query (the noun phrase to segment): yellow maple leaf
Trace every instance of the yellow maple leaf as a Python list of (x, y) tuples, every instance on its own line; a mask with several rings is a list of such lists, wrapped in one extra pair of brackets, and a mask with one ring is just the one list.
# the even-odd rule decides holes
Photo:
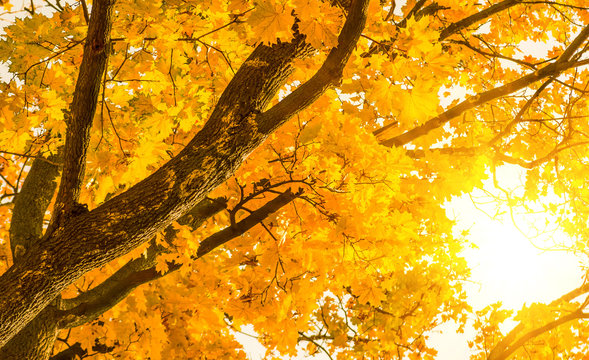
[[(307, 36), (306, 41), (319, 50), (322, 46), (333, 47), (337, 45), (337, 40), (342, 21), (341, 13), (338, 9), (317, 0), (295, 0), (297, 17), (301, 20), (298, 25), (299, 31)], [(320, 13), (320, 17), (316, 16)]]
[(333, 343), (335, 346), (344, 347), (347, 345), (348, 337), (345, 333), (338, 333), (334, 338)]
[(406, 47), (407, 45), (407, 54), (411, 57), (417, 58), (426, 55), (434, 48), (434, 44), (436, 43), (439, 36), (439, 33), (429, 27), (430, 21), (429, 17), (425, 17), (417, 21), (413, 18), (410, 18), (407, 22), (407, 26), (402, 32), (408, 36)]
[(6, 11), (11, 11), (13, 5), (10, 1), (6, 0), (2, 0), (1, 2), (0, 0), (0, 4), (4, 9)]
[(405, 121), (409, 124), (416, 121), (421, 122), (425, 121), (437, 114), (437, 109), (439, 102), (437, 91), (432, 81), (426, 81), (419, 79), (414, 82), (414, 87), (410, 90), (401, 93), (402, 110), (401, 113), (401, 120)]
[(262, 0), (256, 4), (255, 10), (251, 14), (248, 21), (261, 43), (272, 44), (277, 42), (277, 40), (286, 41), (292, 37), (291, 28), (294, 22), (294, 18), (292, 15), (292, 8), (285, 2), (277, 2), (266, 0)]
[(382, 289), (377, 285), (373, 279), (369, 278), (359, 282), (354, 288), (353, 290), (356, 295), (358, 295), (358, 302), (363, 303), (368, 303), (373, 306), (379, 306), (386, 297)]
[(169, 267), (167, 261), (166, 262), (163, 258), (159, 258), (158, 256), (158, 260), (155, 268), (157, 272), (162, 274), (168, 271)]
[(407, 91), (397, 84), (392, 84), (386, 77), (379, 77), (379, 79), (375, 80), (373, 86), (369, 91), (370, 99), (374, 102), (374, 106), (378, 109), (380, 114), (387, 115), (392, 113), (397, 115), (404, 105), (403, 96)]

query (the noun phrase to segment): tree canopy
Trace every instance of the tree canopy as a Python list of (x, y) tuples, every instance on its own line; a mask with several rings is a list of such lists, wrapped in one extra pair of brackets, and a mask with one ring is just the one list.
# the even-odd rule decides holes
[[(525, 193), (509, 197), (508, 205), (542, 209), (575, 243), (568, 249), (585, 258), (589, 215), (589, 188), (585, 179), (588, 162), (589, 8), (585, 0), (416, 0), (230, 0), (134, 0), (26, 1), (22, 10), (3, 0), (5, 26), (0, 39), (0, 63), (7, 68), (0, 97), (0, 359), (246, 359), (246, 354), (233, 335), (247, 325), (268, 350), (267, 358), (321, 353), (333, 359), (436, 359), (428, 334), (443, 322), (456, 321), (463, 328), (468, 318), (476, 319), (472, 359), (585, 359), (588, 350), (589, 285), (579, 278), (579, 287), (547, 304), (533, 303), (513, 314), (497, 305), (473, 313), (462, 288), (470, 273), (459, 251), (473, 239), (455, 235), (443, 205), (453, 196), (468, 193), (494, 175), (496, 167), (511, 163), (525, 169)], [(519, 324), (504, 333), (501, 325), (509, 317)]]

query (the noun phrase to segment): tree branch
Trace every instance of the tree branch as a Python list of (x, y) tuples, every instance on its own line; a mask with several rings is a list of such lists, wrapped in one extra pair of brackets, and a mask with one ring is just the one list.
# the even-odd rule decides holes
[[(58, 324), (59, 328), (70, 328), (78, 326), (93, 320), (117, 304), (136, 288), (141, 285), (158, 279), (171, 273), (181, 268), (182, 264), (170, 263), (167, 271), (162, 273), (156, 270), (157, 257), (162, 251), (152, 246), (148, 249), (147, 256), (132, 260), (125, 265), (101, 284), (73, 299), (62, 299), (61, 304), (62, 310)], [(289, 190), (270, 201), (238, 223), (213, 234), (201, 242), (196, 258), (203, 256), (215, 248), (243, 234), (270, 215), (289, 203), (299, 196), (301, 192), (293, 193)], [(194, 224), (195, 220), (201, 218), (197, 210), (194, 214), (182, 217), (179, 222), (186, 225)], [(170, 242), (176, 233), (166, 232), (166, 237)]]
[(585, 284), (569, 292), (552, 302), (551, 304), (556, 304), (562, 302), (569, 302), (582, 295), (588, 292), (589, 292), (589, 283), (585, 283)]
[(59, 174), (59, 166), (54, 164), (61, 162), (61, 155), (51, 155), (46, 159), (36, 157), (32, 164), (28, 174), (19, 192), (14, 199), (14, 205), (9, 233), (10, 237), (10, 244), (14, 261), (17, 261), (35, 241), (41, 238), (43, 230), (43, 219), (48, 206), (55, 192), (57, 185), (57, 178)]
[(542, 326), (534, 329), (521, 336), (519, 339), (512, 344), (507, 346), (504, 350), (499, 353), (492, 351), (487, 359), (488, 360), (505, 360), (518, 349), (531, 339), (568, 322), (579, 319), (585, 319), (589, 318), (589, 314), (584, 313), (581, 309), (561, 317)]
[(334, 360), (328, 350), (312, 338), (299, 331), (300, 339), (311, 343), (315, 345), (318, 349), (322, 350), (328, 357), (330, 360)]
[(508, 134), (515, 125), (522, 122), (522, 118), (525, 113), (530, 107), (535, 99), (537, 99), (544, 90), (553, 82), (554, 78), (550, 78), (541, 84), (541, 85), (534, 93), (526, 102), (523, 107), (519, 110), (514, 119), (507, 124), (504, 129), (494, 136), (491, 140), (487, 142), (487, 145), (491, 145), (493, 144)]
[(457, 22), (451, 24), (440, 33), (439, 42), (445, 39), (451, 35), (456, 33), (499, 12), (503, 11), (522, 2), (519, 0), (504, 0), (485, 9), (477, 13), (467, 17)]
[(343, 70), (356, 45), (366, 21), (366, 13), (369, 0), (355, 0), (351, 3), (349, 14), (338, 38), (338, 46), (331, 50), (322, 66), (313, 77), (296, 89), (277, 104), (257, 118), (257, 122), (259, 126), (259, 131), (264, 134), (268, 134), (274, 131), (294, 115), (307, 107), (311, 104), (330, 87), (338, 83), (342, 77)]
[[(133, 290), (138, 286), (156, 279), (177, 270), (179, 266), (173, 264), (168, 271), (162, 274), (155, 271), (156, 257), (164, 251), (153, 245), (148, 248), (146, 256), (131, 260), (99, 285), (71, 299), (62, 299), (60, 303), (60, 309), (65, 311), (58, 315), (62, 318), (58, 322), (59, 328), (69, 328), (79, 326), (96, 318), (120, 302)], [(188, 225), (195, 231), (204, 221), (227, 208), (227, 200), (222, 198), (216, 199), (205, 199), (177, 221), (182, 225)], [(177, 234), (172, 227), (168, 227), (164, 233), (166, 241), (171, 243)]]
[(157, 250), (151, 247), (148, 256), (132, 260), (126, 264), (102, 283), (91, 290), (80, 295), (71, 304), (78, 303), (78, 305), (59, 314), (60, 319), (58, 322), (58, 328), (71, 328), (79, 326), (95, 319), (124, 299), (138, 286), (162, 277), (180, 268), (181, 264), (172, 264), (169, 268), (167, 272), (161, 273), (155, 270)]
[(44, 161), (57, 166), (61, 165), (61, 163), (52, 161), (40, 155), (31, 155), (20, 153), (12, 152), (8, 151), (0, 150), (0, 153), (3, 154), (12, 155), (20, 157), (36, 159), (40, 159), (44, 160)]
[[(525, 327), (525, 323), (521, 322), (516, 326), (491, 350), (488, 359), (489, 360), (495, 359), (496, 360), (507, 358), (505, 357), (499, 357), (505, 353), (506, 349), (514, 349), (513, 347), (516, 341), (516, 337)], [(580, 287), (571, 291), (550, 303), (551, 306), (556, 306), (562, 303), (571, 301), (589, 291), (589, 284), (585, 284)], [(554, 322), (548, 323), (553, 325)], [(559, 326), (557, 324), (553, 327)], [(533, 336), (540, 335), (537, 334)]]
[[(438, 41), (443, 41), (448, 37), (470, 26), (509, 8), (523, 2), (520, 0), (506, 0), (493, 5), (488, 8), (476, 13), (450, 25), (441, 31)], [(425, 8), (422, 8), (426, 1), (419, 0), (415, 5), (400, 22), (396, 24), (398, 29), (405, 28), (409, 18), (413, 17), (418, 21), (421, 17), (435, 14), (439, 9), (446, 9), (435, 2), (433, 2)], [(390, 45), (383, 45), (373, 41), (373, 43), (368, 51), (361, 56), (366, 57), (374, 53), (380, 48), (385, 49), (387, 52), (390, 48)], [(388, 15), (386, 19), (388, 21), (389, 17)]]
[[(416, 139), (429, 133), (429, 132), (442, 126), (449, 121), (461, 115), (465, 112), (475, 107), (522, 89), (543, 78), (555, 76), (568, 69), (588, 64), (589, 60), (585, 60), (568, 62), (556, 62), (503, 86), (470, 97), (454, 107), (416, 127), (402, 134), (387, 140), (382, 141), (382, 144), (389, 147), (396, 146), (402, 146)], [(375, 136), (382, 133), (386, 127), (374, 131)]]
[(560, 152), (573, 147), (580, 146), (589, 145), (589, 141), (582, 142), (569, 144), (565, 146), (559, 147), (558, 146), (545, 155), (536, 159), (531, 161), (527, 161), (522, 159), (512, 157), (508, 155), (500, 153), (496, 153), (495, 156), (498, 160), (508, 163), (518, 165), (523, 168), (527, 169), (531, 169), (540, 165), (554, 158)]
[(570, 62), (573, 58), (574, 55), (581, 46), (589, 37), (589, 24), (581, 31), (573, 41), (565, 50), (556, 61), (556, 63), (563, 63)]
[[(546, 66), (507, 84), (470, 97), (454, 107), (416, 127), (402, 134), (382, 142), (386, 146), (401, 146), (429, 133), (429, 132), (442, 126), (449, 121), (461, 115), (465, 112), (475, 107), (524, 88), (537, 81), (547, 77), (553, 77), (568, 69), (588, 64), (589, 59), (579, 61), (571, 60), (574, 54), (579, 48), (589, 37), (589, 26), (586, 26), (578, 35), (559, 57), (556, 61)], [(392, 124), (372, 132), (376, 135), (380, 134)]]
[(289, 203), (302, 194), (302, 189), (299, 189), (295, 194), (289, 189), (261, 207), (239, 222), (209, 236), (200, 243), (196, 256), (192, 259), (197, 259), (207, 254), (214, 249), (243, 234), (267, 217)]
[(112, 23), (111, 17), (114, 4), (114, 0), (100, 0), (94, 2), (84, 49), (82, 62), (76, 83), (73, 100), (70, 107), (70, 111), (66, 114), (67, 128), (64, 155), (64, 166), (54, 212), (48, 232), (52, 232), (59, 223), (58, 219), (62, 216), (62, 212), (69, 212), (78, 200), (81, 187), (84, 179), (86, 156), (90, 135), (90, 131), (97, 104), (98, 95), (103, 74), (105, 70), (108, 56), (110, 51), (110, 34)]
[(188, 225), (194, 230), (198, 229), (206, 220), (215, 215), (221, 211), (227, 209), (227, 199), (223, 198), (206, 198), (198, 203), (195, 207), (178, 219), (178, 223), (182, 225)]
[(473, 51), (485, 57), (490, 58), (497, 58), (507, 60), (516, 64), (530, 68), (536, 71), (536, 66), (540, 64), (534, 64), (518, 59), (510, 57), (503, 55), (492, 49), (489, 49), (493, 52), (487, 52), (472, 45), (466, 41), (462, 40), (450, 40), (451, 43), (458, 44), (464, 46)]

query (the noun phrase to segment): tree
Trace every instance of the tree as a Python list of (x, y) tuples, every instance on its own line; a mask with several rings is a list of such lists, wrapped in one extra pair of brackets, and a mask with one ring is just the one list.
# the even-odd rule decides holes
[[(427, 341), (427, 332), (448, 319), (463, 324), (470, 311), (461, 286), (469, 271), (459, 253), (466, 240), (455, 237), (442, 205), (452, 196), (470, 191), (502, 164), (511, 163), (527, 169), (525, 197), (510, 200), (510, 205), (545, 203), (545, 209), (577, 242), (572, 250), (585, 255), (589, 195), (583, 175), (587, 157), (587, 111), (589, 12), (584, 0), (550, 1), (505, 0), (493, 3), (454, 0), (393, 2), (293, 0), (289, 1), (186, 1), (100, 0), (63, 3), (59, 0), (27, 3), (26, 14), (11, 21), (0, 43), (0, 57), (12, 75), (0, 87), (0, 248), (3, 258), (0, 281), (0, 359), (75, 359), (99, 354), (124, 358), (245, 358), (232, 334), (250, 324), (272, 356), (320, 352), (337, 358), (434, 358), (436, 352)], [(496, 305), (476, 314), (480, 334), (472, 345), (478, 359), (582, 357), (587, 353), (587, 283), (549, 304), (533, 304), (517, 313), (518, 326), (504, 335), (498, 326), (510, 315)], [(548, 193), (559, 199), (546, 203)]]

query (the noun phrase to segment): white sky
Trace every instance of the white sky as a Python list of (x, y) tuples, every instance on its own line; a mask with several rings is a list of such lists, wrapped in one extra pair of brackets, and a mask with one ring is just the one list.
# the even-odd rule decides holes
[[(578, 258), (572, 254), (562, 251), (543, 251), (538, 248), (551, 248), (557, 243), (567, 243), (567, 237), (557, 231), (531, 239), (525, 236), (532, 236), (537, 233), (530, 225), (544, 226), (546, 218), (542, 215), (515, 215), (516, 227), (508, 213), (493, 219), (488, 214), (495, 214), (495, 204), (475, 205), (468, 194), (449, 202), (447, 208), (448, 216), (457, 220), (455, 230), (457, 234), (464, 230), (469, 230), (469, 238), (478, 248), (466, 249), (463, 253), (471, 270), (471, 283), (466, 283), (467, 300), (476, 312), (493, 303), (502, 302), (503, 308), (517, 311), (525, 304), (536, 302), (549, 302), (574, 289), (581, 285), (583, 273)], [(440, 333), (431, 337), (432, 342), (439, 351), (438, 360), (467, 359), (469, 352), (467, 341), (474, 337), (472, 329), (463, 334), (457, 334), (454, 324), (447, 324), (439, 328)], [(512, 190), (519, 186), (524, 179), (523, 170), (517, 166), (508, 165), (497, 169), (497, 178), (501, 180), (500, 187)], [(492, 181), (486, 181), (484, 189), (498, 196), (502, 195), (500, 190), (494, 188)], [(474, 199), (486, 196), (482, 190), (476, 190), (471, 194)], [(507, 327), (514, 324), (506, 322)]]

